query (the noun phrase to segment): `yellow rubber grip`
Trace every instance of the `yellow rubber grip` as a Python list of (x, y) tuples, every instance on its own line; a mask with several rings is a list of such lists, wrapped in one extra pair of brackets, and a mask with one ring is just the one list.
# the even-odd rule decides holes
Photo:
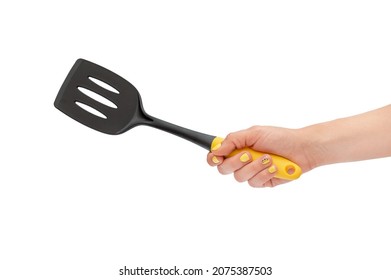
[[(293, 162), (283, 157), (273, 154), (267, 153), (271, 156), (273, 164), (277, 167), (277, 171), (274, 177), (283, 179), (288, 180), (294, 180), (300, 177), (302, 173), (300, 166)], [(256, 151), (250, 148), (244, 148), (242, 149), (236, 150), (229, 154), (228, 157), (231, 157), (235, 155), (244, 151), (248, 152), (252, 155), (252, 160), (255, 160), (264, 155), (264, 153)], [(217, 145), (222, 143), (224, 139), (220, 137), (216, 137), (212, 142), (211, 149)]]

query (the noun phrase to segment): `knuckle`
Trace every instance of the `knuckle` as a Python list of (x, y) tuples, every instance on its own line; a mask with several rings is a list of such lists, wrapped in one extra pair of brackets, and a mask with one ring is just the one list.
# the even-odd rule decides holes
[(261, 186), (259, 185), (253, 180), (248, 180), (248, 184), (249, 186), (254, 188), (259, 187)]
[(235, 172), (234, 175), (235, 180), (239, 182), (243, 182), (246, 181), (242, 174), (241, 174), (237, 172)]
[(234, 133), (229, 133), (228, 135), (227, 133), (226, 139), (231, 140), (233, 137), (234, 139)]
[(221, 166), (217, 166), (217, 168), (220, 174), (225, 175), (229, 173)]
[(247, 129), (250, 130), (257, 130), (259, 127), (259, 125), (254, 125), (252, 126), (251, 126)]
[(271, 179), (267, 181), (265, 181), (263, 185), (265, 186), (263, 187), (268, 187), (273, 188), (275, 185), (272, 179)]

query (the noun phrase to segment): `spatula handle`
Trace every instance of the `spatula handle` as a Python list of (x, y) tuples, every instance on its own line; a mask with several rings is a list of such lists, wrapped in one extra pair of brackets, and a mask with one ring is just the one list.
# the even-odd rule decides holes
[[(225, 139), (217, 137), (192, 130), (176, 125), (154, 117), (147, 115), (143, 124), (157, 128), (175, 135), (185, 139), (198, 145), (208, 150), (220, 143)], [(287, 159), (277, 155), (269, 154), (272, 158), (273, 164), (277, 167), (277, 171), (275, 177), (288, 180), (293, 180), (299, 178), (302, 172), (300, 167), (293, 162)], [(265, 154), (249, 148), (243, 148), (245, 149), (236, 150), (231, 153), (228, 157), (233, 156), (241, 152), (246, 151), (252, 155), (252, 159), (255, 160)]]
[[(273, 154), (268, 154), (271, 156), (273, 163), (277, 168), (277, 171), (275, 177), (287, 180), (294, 180), (300, 177), (302, 173), (300, 166), (293, 162), (283, 157)], [(251, 154), (253, 160), (258, 159), (265, 154), (254, 150), (250, 148), (244, 148), (242, 149), (236, 150), (227, 156), (230, 157), (242, 152), (245, 151)], [(220, 137), (216, 137), (212, 142), (210, 148), (214, 147), (218, 144), (222, 143), (224, 139)]]

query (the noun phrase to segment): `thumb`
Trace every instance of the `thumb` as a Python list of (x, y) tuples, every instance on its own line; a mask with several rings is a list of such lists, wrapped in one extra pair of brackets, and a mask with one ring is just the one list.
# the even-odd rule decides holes
[(248, 136), (248, 132), (243, 130), (244, 131), (240, 131), (228, 134), (227, 136), (221, 143), (214, 146), (211, 151), (215, 156), (226, 156), (228, 155), (235, 150), (245, 148), (246, 146), (246, 139)]

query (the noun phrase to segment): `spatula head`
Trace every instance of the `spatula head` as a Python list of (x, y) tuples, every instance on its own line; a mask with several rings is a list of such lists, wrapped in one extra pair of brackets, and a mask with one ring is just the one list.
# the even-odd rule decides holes
[[(107, 69), (98, 65), (83, 59), (78, 59), (73, 66), (60, 89), (54, 104), (56, 108), (75, 120), (91, 128), (107, 134), (120, 134), (135, 126), (143, 123), (147, 117), (143, 109), (139, 93), (133, 85), (118, 75)], [(99, 98), (83, 93), (86, 89), (93, 92)], [(105, 105), (97, 100), (102, 97), (109, 101)], [(102, 83), (111, 86), (113, 90), (109, 90), (110, 87), (103, 87)], [(93, 110), (99, 111), (96, 113), (92, 113)]]

